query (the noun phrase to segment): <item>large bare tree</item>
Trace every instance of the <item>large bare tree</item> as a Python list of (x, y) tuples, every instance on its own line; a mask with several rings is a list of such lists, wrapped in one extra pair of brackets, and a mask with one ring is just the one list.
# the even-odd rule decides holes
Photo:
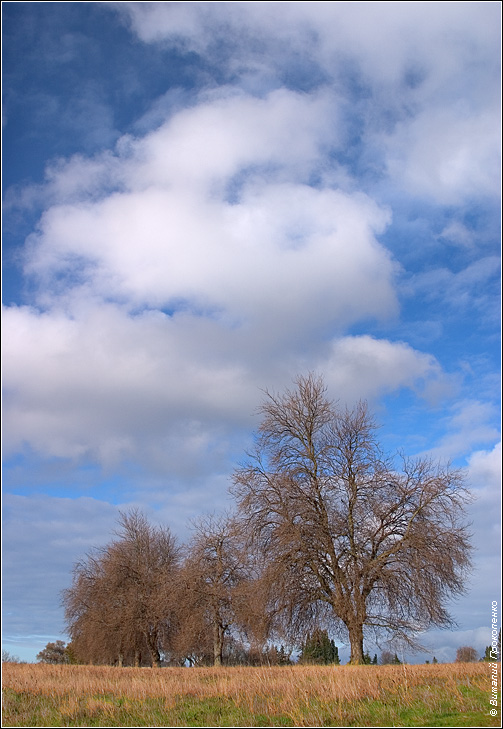
[(246, 464), (235, 472), (233, 489), (241, 516), (253, 536), (254, 544), (270, 557), (270, 568), (278, 593), (278, 603), (289, 607), (289, 622), (292, 628), (317, 614), (345, 626), (351, 647), (351, 663), (363, 663), (363, 633), (371, 630), (415, 644), (415, 636), (430, 626), (448, 627), (453, 623), (445, 607), (448, 596), (463, 592), (470, 551), (469, 536), (464, 520), (464, 507), (469, 499), (462, 472), (424, 458), (414, 459), (402, 458), (399, 470), (394, 460), (383, 455), (376, 438), (376, 426), (364, 402), (351, 409), (340, 410), (327, 396), (323, 379), (312, 374), (296, 379), (296, 389), (279, 394), (266, 393), (256, 445)]

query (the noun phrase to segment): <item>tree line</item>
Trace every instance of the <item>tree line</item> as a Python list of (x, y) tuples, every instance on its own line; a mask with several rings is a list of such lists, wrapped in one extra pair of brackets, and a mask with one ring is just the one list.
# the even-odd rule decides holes
[[(464, 510), (470, 499), (462, 471), (429, 459), (385, 454), (377, 440), (377, 426), (365, 402), (349, 410), (330, 400), (322, 378), (311, 374), (296, 378), (294, 389), (278, 394), (266, 391), (253, 449), (234, 473), (231, 488), (235, 503), (232, 513), (202, 518), (196, 523), (189, 543), (181, 545), (167, 528), (153, 526), (139, 510), (121, 514), (115, 538), (105, 547), (93, 550), (74, 566), (72, 585), (62, 594), (72, 651), (79, 661), (127, 665), (255, 663), (280, 663), (290, 656), (284, 645), (301, 650), (322, 631), (337, 636), (351, 647), (350, 663), (365, 663), (364, 640), (397, 642), (418, 649), (417, 635), (430, 627), (449, 627), (454, 624), (445, 606), (450, 596), (463, 593), (471, 550)], [(329, 662), (337, 663), (331, 641), (320, 648)]]

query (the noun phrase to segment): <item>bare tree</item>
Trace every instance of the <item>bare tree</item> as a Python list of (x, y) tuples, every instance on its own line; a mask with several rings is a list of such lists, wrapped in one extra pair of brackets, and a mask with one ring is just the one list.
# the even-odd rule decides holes
[(21, 659), (17, 656), (10, 653), (9, 651), (2, 649), (2, 663), (22, 663)]
[(122, 633), (119, 638), (121, 609), (117, 604), (117, 595), (112, 596), (107, 566), (107, 549), (92, 551), (83, 559), (74, 565), (72, 586), (62, 592), (62, 600), (65, 610), (68, 631), (72, 641), (73, 650), (81, 661), (96, 663), (111, 663), (122, 655)]
[(200, 644), (201, 633), (211, 634), (214, 666), (222, 665), (223, 659), (224, 638), (230, 629), (236, 622), (236, 609), (239, 598), (238, 586), (243, 582), (246, 574), (245, 559), (236, 525), (230, 517), (204, 517), (196, 523), (194, 536), (188, 548), (188, 552), (183, 571), (183, 580), (185, 591), (186, 616), (182, 623), (181, 632), (185, 634), (186, 646), (193, 645), (195, 641)]
[(121, 516), (119, 534), (120, 539), (110, 549), (112, 572), (112, 581), (117, 593), (124, 596), (128, 611), (130, 624), (144, 638), (153, 666), (160, 666), (160, 652), (169, 641), (176, 627), (170, 619), (172, 613), (175, 596), (173, 591), (174, 577), (177, 569), (179, 552), (174, 538), (167, 529), (150, 526), (145, 516), (136, 510)]
[(148, 658), (152, 666), (160, 666), (161, 654), (169, 645), (176, 627), (173, 616), (176, 597), (174, 589), (178, 567), (178, 548), (174, 538), (168, 530), (151, 526), (144, 515), (136, 510), (120, 515), (118, 538), (101, 550), (96, 550), (75, 566), (73, 584), (63, 595), (66, 617), (73, 648), (79, 657), (95, 662), (115, 663), (134, 662), (137, 666)]
[(456, 662), (478, 662), (479, 658), (477, 651), (472, 647), (464, 646), (457, 649), (456, 658)]
[(235, 472), (233, 489), (241, 518), (264, 554), (269, 554), (278, 594), (289, 609), (289, 625), (294, 628), (317, 616), (344, 625), (351, 645), (351, 663), (363, 663), (363, 632), (370, 630), (417, 645), (413, 637), (429, 626), (445, 627), (453, 624), (444, 604), (449, 595), (463, 592), (465, 571), (469, 566), (469, 537), (463, 521), (464, 506), (469, 498), (461, 472), (423, 458), (414, 460), (403, 457), (400, 473), (391, 458), (383, 456), (376, 438), (376, 426), (364, 402), (341, 412), (327, 397), (323, 379), (312, 375), (296, 379), (296, 389), (282, 395), (268, 394), (260, 410), (263, 416), (254, 449), (246, 464)]

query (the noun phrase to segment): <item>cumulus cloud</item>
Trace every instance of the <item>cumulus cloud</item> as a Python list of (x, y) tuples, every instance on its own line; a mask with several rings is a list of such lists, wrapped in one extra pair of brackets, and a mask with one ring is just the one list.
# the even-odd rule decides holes
[(261, 389), (294, 375), (301, 369), (320, 368), (332, 390), (347, 402), (363, 397), (374, 400), (386, 392), (442, 378), (441, 369), (433, 357), (421, 353), (404, 344), (364, 337), (334, 339), (325, 359), (296, 352), (293, 345), (275, 352), (258, 338), (250, 341), (249, 333), (223, 327), (217, 321), (184, 313), (171, 316), (158, 312), (145, 312), (133, 317), (119, 307), (99, 305), (72, 319), (61, 312), (39, 313), (32, 309), (11, 307), (4, 312), (4, 416), (6, 453), (14, 452), (25, 443), (47, 456), (73, 458), (94, 457), (106, 465), (137, 456), (145, 462), (164, 464), (174, 473), (186, 470), (183, 463), (220, 472), (229, 470), (229, 443), (244, 444), (245, 431), (252, 425), (250, 418), (262, 396)]
[(419, 352), (406, 343), (379, 339), (366, 335), (354, 337), (343, 337), (332, 342), (328, 357), (324, 360), (320, 369), (325, 372), (327, 381), (340, 399), (351, 404), (359, 399), (373, 401), (392, 391), (398, 391), (403, 388), (410, 388), (427, 397), (436, 383), (447, 394), (450, 390), (450, 385), (437, 360), (431, 355)]
[[(215, 472), (225, 472), (229, 465), (219, 460), (216, 444), (222, 435), (245, 426), (263, 387), (283, 383), (302, 370), (321, 369), (337, 396), (347, 401), (372, 399), (406, 387), (431, 399), (449, 391), (449, 383), (436, 359), (405, 344), (368, 336), (345, 337), (348, 327), (365, 320), (385, 321), (398, 315), (396, 280), (399, 267), (379, 240), (391, 220), (390, 212), (366, 194), (323, 183), (328, 149), (340, 147), (344, 139), (338, 120), (338, 95), (322, 89), (309, 94), (280, 89), (259, 98), (228, 87), (203, 93), (191, 107), (172, 113), (160, 127), (138, 138), (122, 136), (115, 148), (89, 159), (80, 155), (54, 162), (47, 170), (48, 206), (27, 243), (25, 271), (35, 284), (37, 308), (11, 307), (4, 312), (5, 422), (9, 424), (5, 445), (8, 452), (26, 443), (40, 453), (69, 458), (93, 457), (105, 464), (139, 456), (180, 469), (184, 458), (194, 464), (212, 451)], [(307, 184), (314, 172), (320, 177), (317, 185)]]
[[(175, 306), (180, 301), (196, 308), (225, 312), (232, 308), (235, 317), (271, 319), (277, 311), (282, 329), (287, 318), (298, 323), (303, 318), (310, 327), (316, 310), (325, 323), (331, 319), (347, 324), (371, 311), (374, 316), (387, 316), (396, 310), (393, 280), (395, 265), (376, 239), (389, 221), (389, 213), (363, 194), (306, 185), (310, 173), (324, 164), (325, 143), (333, 138), (334, 130), (327, 131), (327, 98), (280, 91), (262, 101), (241, 95), (206, 102), (176, 115), (161, 128), (139, 140), (122, 140), (117, 155), (106, 154), (92, 162), (78, 158), (50, 169), (50, 186), (56, 196), (59, 190), (68, 198), (50, 206), (40, 221), (38, 233), (31, 236), (26, 272), (41, 279), (44, 294), (58, 292), (58, 280), (77, 291), (79, 282), (102, 298), (117, 297), (138, 306)], [(366, 294), (349, 302), (348, 289), (357, 285)]]
[[(499, 189), (499, 104), (489, 79), (499, 75), (499, 11), (494, 3), (431, 4), (425, 14), (423, 3), (298, 3), (137, 3), (115, 4), (134, 32), (144, 43), (168, 43), (226, 62), (229, 78), (263, 75), (263, 88), (284, 82), (287, 67), (294, 76), (302, 64), (319, 69), (318, 82), (345, 83), (350, 76), (370, 89), (371, 107), (359, 107), (366, 128), (365, 135), (381, 153), (380, 164), (392, 180), (401, 179), (411, 192), (449, 204), (457, 203), (472, 195), (497, 197)], [(387, 113), (379, 115), (383, 105)]]
[[(79, 458), (93, 456), (106, 463), (147, 453), (151, 459), (164, 449), (187, 457), (191, 445), (205, 455), (215, 443), (216, 423), (227, 422), (227, 431), (247, 423), (261, 388), (296, 373), (297, 366), (316, 366), (331, 345), (337, 350), (330, 355), (351, 361), (349, 341), (329, 344), (351, 324), (369, 318), (385, 320), (398, 312), (395, 284), (397, 265), (377, 239), (390, 221), (389, 213), (364, 194), (308, 185), (305, 178), (321, 164), (326, 142), (338, 136), (327, 121), (333, 100), (324, 94), (304, 95), (283, 90), (262, 99), (226, 92), (172, 116), (163, 126), (139, 139), (123, 138), (115, 150), (89, 160), (79, 156), (53, 164), (47, 175), (52, 201), (28, 241), (25, 270), (38, 287), (37, 308), (9, 307), (4, 314), (7, 450), (19, 448), (23, 442), (52, 456)], [(413, 387), (416, 379), (432, 376), (435, 366), (422, 355), (385, 341), (353, 340), (353, 353), (369, 363), (365, 375), (365, 395), (398, 386)], [(351, 362), (343, 386), (347, 393), (363, 386), (350, 376)]]

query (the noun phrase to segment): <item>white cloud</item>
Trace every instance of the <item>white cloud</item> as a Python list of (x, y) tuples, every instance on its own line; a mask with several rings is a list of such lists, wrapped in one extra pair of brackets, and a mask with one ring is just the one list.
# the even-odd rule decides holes
[[(216, 61), (226, 77), (260, 93), (283, 84), (286, 78), (303, 77), (302, 68), (316, 69), (319, 88), (345, 89), (345, 117), (354, 115), (366, 145), (367, 171), (385, 176), (399, 195), (405, 192), (445, 205), (456, 205), (473, 198), (498, 200), (500, 192), (500, 100), (497, 91), (500, 75), (500, 7), (493, 2), (434, 3), (408, 2), (304, 3), (131, 3), (113, 4), (142, 41), (174, 45)], [(367, 101), (350, 102), (356, 86), (367, 89)], [(291, 114), (292, 124), (304, 122), (302, 116)], [(279, 134), (280, 138), (288, 145), (291, 136)], [(218, 141), (219, 125), (213, 126)], [(337, 122), (340, 135), (343, 126)]]
[(478, 567), (475, 577), (485, 583), (484, 587), (485, 591), (497, 591), (500, 578), (499, 563), (501, 552), (501, 484), (502, 471), (501, 446), (501, 440), (490, 450), (474, 451), (468, 459), (468, 483), (477, 499), (471, 509), (473, 521), (473, 528), (476, 534), (475, 542), (478, 546), (476, 557), (478, 562)]
[[(387, 216), (364, 196), (350, 196), (334, 191), (319, 191), (300, 185), (265, 186), (243, 196), (239, 204), (233, 205), (174, 190), (166, 192), (152, 188), (144, 192), (115, 195), (97, 204), (54, 207), (44, 215), (41, 223), (42, 233), (31, 241), (30, 271), (51, 276), (63, 273), (91, 287), (91, 294), (129, 300), (133, 305), (174, 306), (181, 301), (196, 309), (219, 311), (247, 319), (280, 318), (281, 328), (288, 321), (303, 329), (302, 318), (310, 326), (320, 317), (322, 325), (331, 320), (346, 324), (365, 316), (386, 317), (397, 310), (393, 287), (394, 265), (385, 250), (377, 244), (373, 232), (382, 230)], [(362, 296), (352, 296), (355, 287), (361, 290)]]
[[(39, 314), (32, 310), (11, 308), (4, 312), (4, 422), (9, 424), (4, 443), (5, 450), (19, 448), (24, 441), (47, 456), (78, 457), (90, 454), (106, 463), (137, 454), (139, 448), (148, 448), (153, 434), (160, 449), (163, 435), (185, 439), (184, 453), (192, 441), (187, 430), (199, 422), (225, 418), (230, 410), (235, 415), (236, 379), (241, 386), (240, 368), (225, 360), (225, 352), (219, 352), (220, 335), (215, 342), (212, 336), (216, 331), (210, 321), (206, 323), (152, 313), (130, 318), (115, 306), (91, 309), (77, 320), (58, 313)], [(223, 386), (230, 402), (221, 396)]]
[(451, 460), (472, 452), (475, 447), (488, 443), (494, 443), (500, 437), (497, 425), (497, 407), (494, 402), (471, 399), (461, 399), (453, 403), (449, 416), (443, 416), (440, 424), (444, 435), (438, 438), (437, 445), (427, 451), (430, 456), (444, 460)]
[(51, 166), (48, 176), (54, 202), (41, 217), (38, 232), (30, 236), (25, 270), (40, 283), (40, 306), (64, 306), (73, 311), (82, 299), (116, 299), (133, 308), (154, 307), (182, 309), (214, 317), (232, 327), (245, 327), (254, 344), (300, 341), (330, 327), (340, 329), (366, 317), (384, 319), (397, 313), (397, 302), (394, 290), (395, 263), (376, 239), (390, 221), (389, 213), (364, 194), (308, 186), (304, 181), (312, 170), (323, 168), (325, 144), (337, 136), (332, 126), (331, 99), (325, 95), (308, 96), (281, 90), (260, 101), (241, 94), (215, 98), (177, 114), (161, 128), (139, 140), (122, 139), (115, 154), (106, 153), (90, 161), (80, 157)]
[(446, 394), (451, 390), (450, 385), (437, 360), (431, 355), (419, 352), (404, 342), (393, 342), (364, 335), (352, 337), (343, 337), (333, 342), (328, 356), (320, 365), (320, 370), (326, 373), (326, 379), (336, 396), (343, 401), (350, 403), (363, 399), (374, 401), (390, 392), (397, 392), (404, 388), (410, 388), (427, 396), (426, 388), (430, 388), (435, 385)]
[(446, 266), (432, 268), (411, 278), (407, 284), (406, 292), (408, 296), (419, 296), (428, 301), (439, 301), (440, 305), (451, 310), (472, 312), (476, 311), (479, 321), (495, 321), (498, 314), (496, 297), (499, 301), (498, 283), (501, 263), (499, 256), (483, 256), (458, 271), (454, 271)]
[(472, 248), (474, 244), (475, 234), (459, 221), (452, 221), (443, 229), (439, 237), (451, 243), (468, 249)]
[(202, 465), (210, 452), (214, 473), (225, 473), (229, 466), (216, 443), (248, 423), (263, 386), (284, 386), (299, 370), (320, 369), (341, 399), (375, 398), (408, 387), (428, 398), (448, 392), (449, 385), (436, 359), (403, 343), (368, 337), (343, 337), (349, 325), (371, 319), (385, 321), (399, 312), (394, 284), (398, 266), (377, 239), (389, 223), (391, 215), (365, 194), (306, 185), (307, 174), (322, 167), (326, 143), (337, 139), (337, 124), (331, 129), (333, 98), (324, 94), (306, 95), (281, 90), (259, 100), (226, 90), (172, 116), (163, 126), (139, 139), (123, 138), (115, 150), (91, 159), (79, 157), (52, 165), (47, 179), (53, 200), (28, 243), (25, 269), (39, 285), (38, 303), (46, 312), (20, 307), (7, 308), (4, 315), (4, 361), (6, 450), (16, 450), (24, 441), (43, 454), (74, 458), (93, 457), (105, 464), (136, 457), (183, 472), (183, 461)]
[[(459, 61), (481, 52), (489, 53), (499, 39), (498, 27), (499, 11), (496, 2), (438, 3), (426, 5), (420, 2), (367, 2), (345, 3), (309, 2), (265, 3), (112, 3), (129, 20), (132, 30), (145, 42), (170, 41), (200, 53), (225, 53), (226, 46), (241, 59), (252, 56), (254, 46), (260, 53), (266, 48), (274, 61), (283, 52), (286, 41), (295, 53), (301, 50), (314, 57), (328, 70), (332, 70), (335, 62), (342, 54), (357, 59), (365, 73), (382, 81), (399, 79), (411, 59), (429, 70), (433, 68), (445, 78), (459, 68)], [(257, 49), (257, 36), (262, 41)]]
[(468, 114), (462, 106), (454, 105), (447, 109), (428, 109), (411, 120), (402, 123), (385, 140), (388, 171), (392, 179), (400, 179), (411, 194), (433, 199), (437, 203), (448, 205), (457, 204), (471, 198), (498, 198), (500, 193), (500, 146), (499, 109), (482, 111), (477, 114)]
[(228, 471), (232, 467), (228, 459), (244, 446), (246, 429), (254, 426), (250, 419), (266, 386), (283, 385), (300, 370), (322, 368), (331, 387), (344, 399), (363, 397), (371, 399), (403, 387), (414, 388), (442, 378), (441, 369), (433, 357), (418, 352), (404, 344), (364, 337), (335, 339), (326, 359), (291, 342), (274, 350), (269, 342), (261, 342), (259, 335), (221, 326), (217, 321), (181, 313), (172, 317), (150, 311), (133, 317), (115, 305), (99, 305), (80, 312), (78, 317), (70, 318), (60, 312), (40, 314), (30, 308), (7, 308), (3, 317), (4, 349), (4, 452), (14, 452), (26, 443), (45, 456), (77, 458), (91, 457), (106, 465), (135, 457), (174, 474)]
[(499, 487), (501, 483), (502, 460), (501, 453), (501, 442), (498, 442), (491, 451), (484, 450), (473, 452), (468, 461), (468, 466), (470, 473), (470, 479), (479, 488), (486, 489), (494, 495), (499, 493)]

